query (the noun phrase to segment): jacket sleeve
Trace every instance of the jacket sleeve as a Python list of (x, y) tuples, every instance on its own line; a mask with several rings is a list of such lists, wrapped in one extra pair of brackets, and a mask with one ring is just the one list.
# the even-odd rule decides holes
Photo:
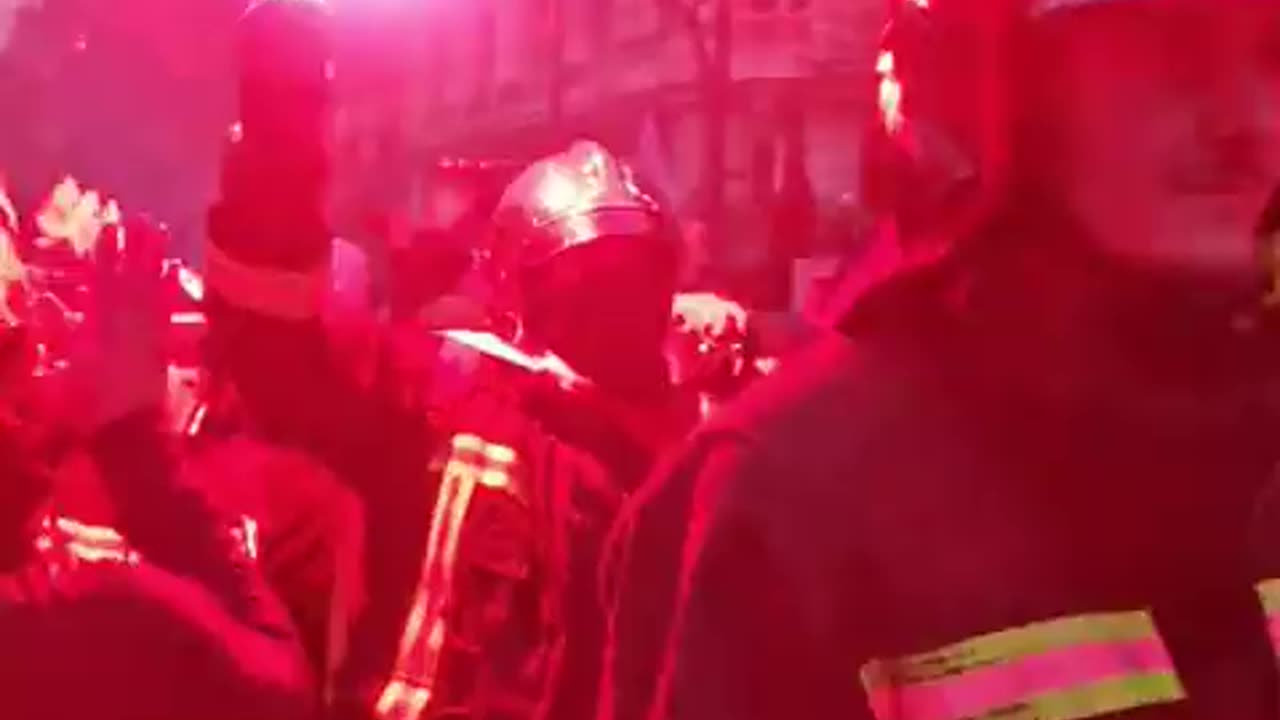
[(241, 546), (231, 536), (230, 527), (207, 496), (185, 482), (155, 412), (138, 412), (103, 427), (92, 440), (92, 451), (119, 511), (120, 529), (145, 559), (138, 567), (120, 568), (118, 591), (105, 593), (84, 607), (103, 616), (85, 627), (105, 627), (118, 638), (105, 637), (99, 645), (139, 659), (165, 692), (143, 701), (120, 698), (122, 708), (133, 702), (163, 702), (166, 694), (179, 694), (175, 701), (191, 708), (190, 717), (233, 716), (247, 718), (305, 719), (314, 713), (316, 695), (291, 621)]
[(211, 295), (211, 328), (220, 339), (220, 357), (245, 404), (258, 434), (271, 443), (301, 450), (324, 463), (359, 500), (363, 515), (362, 589), (366, 601), (349, 632), (350, 641), (335, 677), (335, 704), (356, 709), (338, 714), (358, 716), (359, 709), (371, 703), (395, 660), (399, 631), (409, 610), (423, 552), (433, 493), (427, 474), (431, 439), (425, 409), (415, 404), (413, 388), (404, 379), (395, 348), (387, 335), (375, 334), (368, 343), (340, 352), (335, 336), (320, 320), (288, 321), (233, 307)]
[(289, 641), (296, 640), (292, 624), (249, 558), (230, 533), (231, 523), (216, 510), (210, 498), (182, 478), (176, 459), (161, 429), (158, 411), (143, 411), (127, 416), (100, 429), (92, 440), (92, 452), (120, 515), (120, 530), (148, 561), (176, 575), (194, 580), (214, 597), (240, 621), (256, 631)]
[(693, 489), (690, 518), (677, 586), (677, 603), (662, 669), (649, 714), (650, 720), (785, 720), (826, 717), (866, 718), (866, 705), (859, 692), (856, 667), (848, 667), (851, 651), (834, 638), (831, 608), (835, 606), (834, 554), (806, 531), (805, 502), (789, 496), (799, 480), (745, 440), (717, 441), (689, 471)]
[(377, 347), (375, 381), (367, 388), (356, 387), (349, 376), (338, 376), (330, 386), (337, 391), (333, 405), (316, 409), (322, 413), (343, 413), (311, 448), (335, 470), (339, 479), (358, 497), (364, 514), (362, 566), (365, 603), (354, 619), (346, 654), (336, 672), (334, 701), (340, 716), (359, 716), (361, 709), (369, 707), (394, 664), (400, 632), (409, 613), (425, 547), (435, 489), (428, 471), (434, 435), (415, 383), (408, 381), (394, 347), (384, 337)]
[(682, 455), (655, 469), (653, 475), (626, 501), (605, 543), (599, 577), (601, 601), (606, 613), (607, 629), (597, 720), (642, 720), (653, 695), (654, 684), (665, 647), (674, 608), (681, 553), (685, 539), (695, 483), (705, 458), (701, 452)]
[(135, 564), (80, 566), (74, 589), (56, 608), (57, 619), (41, 631), (56, 638), (74, 637), (74, 643), (52, 643), (38, 656), (42, 672), (23, 671), (37, 686), (18, 688), (17, 696), (38, 702), (53, 682), (77, 677), (83, 696), (65, 700), (81, 716), (87, 713), (104, 717), (182, 717), (194, 720), (237, 717), (243, 720), (309, 720), (315, 717), (317, 696), (295, 644), (247, 627), (198, 581), (172, 573), (143, 559)]

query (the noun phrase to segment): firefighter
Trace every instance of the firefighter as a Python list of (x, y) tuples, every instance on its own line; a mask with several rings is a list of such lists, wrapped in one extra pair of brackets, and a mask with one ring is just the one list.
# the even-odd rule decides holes
[(444, 414), (451, 437), (448, 455), (440, 460), (441, 481), (417, 598), (402, 639), (399, 663), (376, 706), (381, 718), (584, 718), (592, 714), (604, 623), (595, 582), (601, 544), (622, 499), (640, 483), (657, 453), (679, 438), (696, 417), (696, 404), (673, 384), (665, 356), (677, 268), (675, 243), (659, 207), (632, 183), (629, 169), (598, 144), (583, 141), (524, 170), (509, 187), (498, 207), (486, 262), (510, 335), (446, 330), (449, 341), (489, 358), (477, 371), (472, 389)]
[[(161, 422), (165, 384), (158, 293), (160, 267), (155, 234), (137, 225), (110, 228), (88, 287), (86, 325), (77, 332), (64, 373), (66, 395), (56, 407), (40, 392), (42, 402), (14, 404), (12, 393), (0, 399), (0, 633), (6, 638), (0, 653), (0, 684), (7, 718), (81, 717), (310, 718), (316, 709), (310, 680), (291, 622), (264, 586), (244, 545), (227, 532), (222, 517), (179, 477), (177, 458), (169, 453)], [(119, 523), (116, 528), (91, 526), (48, 511), (52, 491), (50, 426), (64, 425), (84, 440), (113, 499)], [(0, 325), (0, 340), (23, 342), (22, 326)], [(5, 372), (38, 369), (30, 352), (4, 357), (24, 364)], [(49, 381), (28, 373), (29, 384)]]
[[(322, 692), (330, 694), (351, 639), (352, 622), (363, 606), (364, 587), (361, 579), (364, 515), (359, 498), (308, 446), (289, 446), (260, 431), (236, 389), (235, 379), (217, 363), (213, 372), (202, 366), (170, 369), (171, 377), (191, 383), (192, 389), (171, 381), (174, 427), (185, 443), (187, 472), (226, 514), (239, 518), (256, 543), (256, 560), (271, 586), (285, 604), (300, 635)], [(369, 341), (369, 326), (358, 319), (367, 312), (367, 265), (356, 247), (336, 240), (330, 271), (331, 284), (324, 303), (328, 315), (344, 319), (328, 332), (326, 348), (342, 367), (357, 367)]]
[[(390, 344), (351, 304), (327, 305), (335, 245), (324, 212), (331, 160), (326, 147), (332, 109), (333, 55), (330, 12), (320, 0), (262, 0), (248, 10), (239, 24), (239, 121), (231, 128), (222, 167), (220, 195), (209, 211), (205, 253), (206, 309), (209, 318), (208, 361), (211, 373), (231, 389), (253, 439), (316, 459), (357, 497), (364, 519), (359, 592), (369, 600), (352, 620), (345, 649), (335, 648), (332, 637), (308, 644), (325, 649), (324, 668), (336, 666), (326, 683), (335, 717), (359, 717), (372, 702), (394, 659), (398, 634), (412, 596), (428, 520), (420, 510), (431, 503), (427, 477), (429, 438), (425, 415), (409, 403)], [(328, 533), (325, 527), (298, 528), (299, 540)], [(327, 509), (313, 517), (316, 523), (341, 515)], [(305, 616), (316, 621), (329, 614), (312, 609)], [(321, 593), (311, 601), (327, 606), (331, 599)], [(319, 572), (299, 572), (295, 577), (324, 577)], [(291, 518), (304, 523), (308, 517), (290, 513)], [(308, 627), (323, 629), (324, 623), (308, 622)]]
[(897, 4), (879, 61), (884, 143), (900, 143), (893, 175), (916, 183), (884, 194), (910, 258), (896, 274), (862, 293), (839, 323), (842, 335), (808, 351), (707, 427), (667, 470), (665, 482), (695, 487), (668, 657), (647, 717), (707, 720), (835, 718), (959, 720), (963, 718), (1276, 718), (1277, 668), (1263, 613), (1276, 605), (1257, 594), (1249, 528), (1255, 497), (1275, 468), (1275, 338), (1259, 311), (1263, 289), (1251, 231), (1279, 174), (1273, 2), (1199, 0), (914, 0)]

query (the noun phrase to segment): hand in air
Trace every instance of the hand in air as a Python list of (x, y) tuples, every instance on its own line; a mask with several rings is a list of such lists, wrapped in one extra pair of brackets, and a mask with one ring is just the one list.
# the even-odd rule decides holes
[(162, 407), (166, 386), (166, 365), (163, 342), (166, 320), (162, 299), (162, 260), (167, 237), (162, 230), (146, 221), (132, 220), (105, 228), (94, 252), (94, 265), (91, 278), (88, 309), (84, 324), (75, 335), (70, 360), (66, 421), (79, 430), (89, 431), (139, 410)]

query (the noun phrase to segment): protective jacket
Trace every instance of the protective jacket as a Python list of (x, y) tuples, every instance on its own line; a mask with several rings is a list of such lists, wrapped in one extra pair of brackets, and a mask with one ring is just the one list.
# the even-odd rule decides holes
[(984, 241), (982, 257), (962, 256), (907, 273), (867, 295), (842, 324), (843, 335), (813, 348), (704, 430), (665, 476), (665, 484), (692, 499), (669, 654), (650, 717), (706, 720), (825, 717), (901, 720), (984, 718), (1277, 718), (1277, 675), (1263, 612), (1275, 602), (1261, 596), (1250, 530), (1259, 495), (1274, 469), (1274, 345), (1265, 331), (1229, 327), (1226, 313), (1176, 279), (1140, 277), (1042, 235), (1033, 242), (1023, 233)]

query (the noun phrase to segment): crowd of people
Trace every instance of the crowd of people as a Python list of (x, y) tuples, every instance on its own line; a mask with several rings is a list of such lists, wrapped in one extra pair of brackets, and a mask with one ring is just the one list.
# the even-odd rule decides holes
[(876, 65), (879, 120), (865, 136), (866, 202), (883, 244), (830, 292), (827, 327), (780, 357), (762, 357), (749, 310), (712, 293), (681, 293), (678, 225), (611, 149), (584, 140), (509, 174), (499, 192), (463, 212), (465, 230), (396, 249), (387, 309), (373, 305), (366, 258), (325, 226), (329, 57), (323, 5), (299, 0), (264, 0), (241, 20), (240, 121), (229, 140), (200, 272), (168, 258), (164, 228), (68, 181), (30, 214), (0, 201), (0, 718), (467, 720), (879, 720), (1280, 720), (1280, 326), (1275, 317), (1280, 209), (1280, 7), (1266, 0), (905, 0), (894, 1)]

